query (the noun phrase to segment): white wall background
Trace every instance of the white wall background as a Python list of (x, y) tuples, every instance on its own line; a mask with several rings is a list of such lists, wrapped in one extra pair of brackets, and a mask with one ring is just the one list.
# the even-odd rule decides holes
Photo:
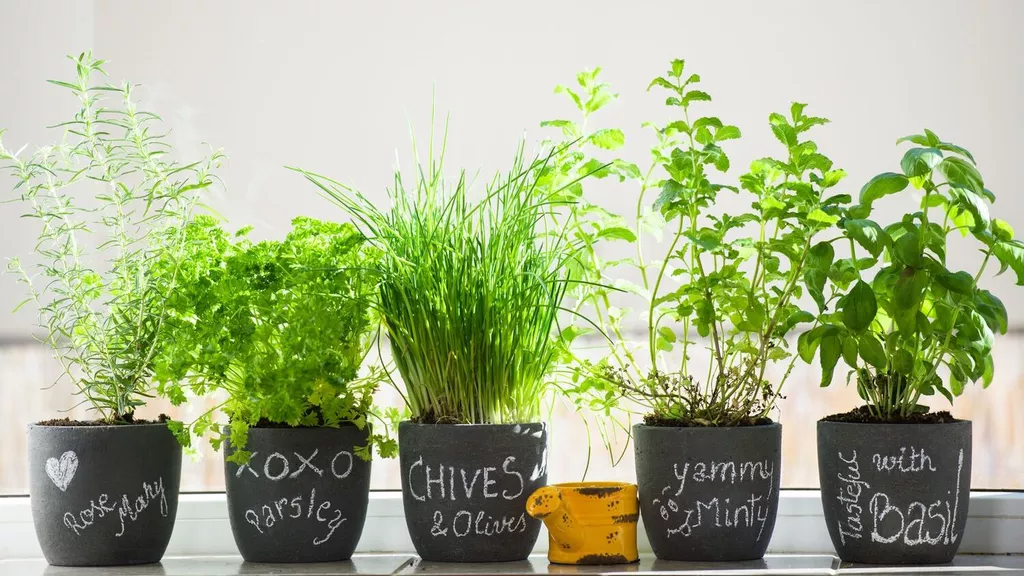
[[(830, 117), (834, 123), (813, 133), (824, 151), (851, 174), (842, 190), (854, 194), (871, 175), (900, 166), (895, 138), (927, 128), (974, 151), (989, 188), (999, 196), (994, 213), (1012, 223), (1024, 236), (1024, 205), (1017, 172), (1024, 152), (1024, 34), (1024, 1), (872, 0), (833, 2), (804, 0), (744, 1), (561, 1), (301, 2), (247, 1), (142, 3), (119, 0), (0, 0), (0, 123), (8, 147), (48, 143), (60, 135), (44, 129), (76, 110), (72, 97), (44, 80), (69, 77), (73, 70), (63, 55), (90, 49), (106, 60), (113, 79), (142, 83), (143, 105), (165, 117), (179, 154), (194, 157), (207, 142), (226, 151), (231, 159), (221, 173), (225, 186), (210, 202), (236, 226), (254, 224), (257, 237), (282, 237), (294, 216), (342, 217), (311, 186), (281, 166), (291, 163), (339, 178), (384, 201), (397, 151), (409, 167), (408, 123), (425, 139), (434, 88), (440, 112), (452, 112), (448, 165), (489, 173), (506, 165), (519, 138), (540, 139), (539, 121), (571, 114), (552, 87), (572, 81), (578, 70), (599, 65), (622, 98), (598, 118), (601, 124), (627, 130), (626, 157), (644, 164), (649, 140), (640, 128), (641, 121), (663, 118), (662, 97), (644, 92), (651, 78), (665, 70), (670, 59), (682, 56), (716, 100), (702, 109), (742, 128), (745, 138), (728, 146), (735, 178), (753, 158), (781, 152), (767, 127), (766, 116), (796, 100), (810, 103), (809, 112)], [(957, 407), (958, 416), (975, 420), (975, 486), (993, 488), (1023, 488), (1020, 405), (1024, 379), (1024, 338), (1015, 335), (997, 342), (998, 378), (988, 392), (973, 386)], [(857, 399), (850, 387), (819, 389), (814, 367), (799, 366), (781, 406), (786, 435), (786, 486), (815, 486), (813, 422), (825, 413), (848, 409)], [(68, 390), (37, 391), (56, 376), (40, 348), (0, 346), (0, 398), (21, 398), (0, 403), (0, 421), (12, 431), (68, 406)], [(35, 222), (18, 219), (19, 205), (0, 203), (0, 257), (29, 253), (37, 233)], [(26, 340), (31, 330), (32, 313), (5, 314), (22, 296), (13, 278), (0, 276), (0, 342)], [(0, 434), (0, 493), (25, 491), (22, 434)], [(583, 467), (579, 425), (564, 419), (552, 480), (576, 480)], [(218, 457), (187, 465), (186, 489), (214, 489), (222, 482)], [(994, 282), (1017, 327), (1024, 325), (1024, 309), (1009, 273)], [(633, 189), (603, 186), (593, 188), (612, 209), (629, 213), (636, 195)], [(597, 445), (592, 477), (631, 477), (629, 460), (612, 472)], [(374, 487), (397, 487), (394, 463), (375, 464)], [(955, 245), (950, 259), (962, 263), (974, 255), (972, 245)], [(899, 215), (914, 202), (905, 198), (885, 205)], [(0, 199), (10, 198), (10, 188), (0, 179)], [(743, 208), (726, 194), (723, 208)]]
[[(1024, 93), (1024, 2), (1011, 0), (975, 2), (925, 0), (836, 2), (802, 1), (579, 1), (293, 2), (255, 1), (144, 3), (119, 0), (0, 2), (0, 122), (8, 147), (47, 142), (59, 135), (41, 127), (63, 119), (75, 106), (68, 94), (43, 80), (68, 77), (74, 71), (62, 56), (90, 49), (106, 60), (113, 79), (142, 83), (144, 106), (161, 114), (170, 125), (178, 152), (191, 157), (207, 142), (226, 151), (231, 160), (221, 173), (226, 186), (211, 202), (236, 225), (254, 224), (259, 237), (282, 236), (294, 215), (342, 216), (283, 164), (294, 164), (340, 178), (383, 200), (397, 151), (409, 166), (408, 126), (411, 121), (425, 141), (434, 87), (439, 110), (452, 112), (448, 165), (488, 173), (505, 165), (519, 137), (540, 138), (539, 121), (571, 113), (552, 89), (586, 67), (600, 66), (622, 97), (599, 121), (627, 130), (627, 156), (643, 165), (649, 141), (639, 123), (663, 117), (662, 99), (644, 88), (674, 57), (684, 57), (716, 100), (703, 109), (741, 127), (745, 138), (729, 147), (735, 177), (756, 157), (780, 152), (766, 125), (767, 114), (797, 100), (810, 103), (810, 112), (832, 118), (833, 124), (814, 133), (824, 152), (850, 173), (844, 190), (853, 193), (875, 172), (898, 169), (897, 137), (927, 128), (974, 151), (989, 187), (999, 196), (994, 212), (1024, 232), (1024, 201), (1018, 191)], [(17, 220), (18, 205), (0, 204), (0, 256), (30, 252), (36, 233), (34, 222)], [(0, 337), (23, 339), (29, 334), (31, 314), (0, 315)], [(629, 213), (635, 190), (599, 188), (609, 206)], [(1021, 323), (1011, 277), (1006, 275), (995, 284), (1016, 323)], [(20, 302), (21, 289), (9, 277), (0, 279), (0, 310)], [(966, 244), (952, 250), (953, 262), (973, 257), (973, 246)]]

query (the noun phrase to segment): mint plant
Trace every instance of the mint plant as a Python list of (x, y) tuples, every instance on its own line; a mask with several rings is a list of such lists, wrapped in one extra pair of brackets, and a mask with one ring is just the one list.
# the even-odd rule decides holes
[(40, 222), (41, 230), (35, 249), (38, 260), (27, 264), (14, 257), (7, 266), (27, 288), (30, 296), (20, 306), (31, 302), (39, 308), (38, 325), (76, 391), (103, 422), (114, 424), (133, 422), (135, 410), (152, 397), (155, 362), (166, 343), (167, 298), (180, 288), (180, 267), (157, 265), (163, 261), (179, 262), (194, 247), (185, 231), (199, 205), (201, 192), (212, 184), (222, 155), (215, 151), (197, 161), (182, 163), (171, 159), (171, 148), (157, 115), (137, 108), (134, 85), (126, 82), (116, 86), (105, 81), (104, 62), (87, 53), (72, 58), (77, 73), (73, 81), (50, 81), (72, 93), (81, 107), (70, 120), (57, 125), (65, 131), (60, 143), (40, 147), (28, 157), (8, 150), (0, 141), (0, 160), (16, 181), (14, 189), (28, 216)]
[[(798, 338), (799, 354), (809, 363), (817, 356), (822, 370), (822, 387), (830, 384), (840, 358), (851, 369), (847, 378), (855, 379), (859, 395), (866, 403), (864, 416), (882, 420), (902, 420), (928, 411), (920, 399), (938, 393), (951, 402), (969, 382), (991, 383), (994, 367), (991, 354), (994, 334), (1007, 332), (1007, 310), (998, 298), (978, 283), (995, 264), (1000, 273), (1012, 268), (1020, 285), (1024, 285), (1024, 248), (1007, 222), (990, 216), (988, 206), (996, 197), (988, 190), (970, 152), (927, 131), (897, 140), (917, 145), (903, 153), (899, 172), (879, 173), (862, 187), (858, 204), (843, 209), (839, 223), (841, 237), (817, 244), (811, 249), (818, 255), (810, 268), (812, 292), (820, 307), (815, 326)], [(905, 214), (898, 221), (883, 225), (871, 220), (875, 201), (909, 188), (923, 192), (919, 210)], [(949, 269), (947, 262), (947, 239), (953, 234), (972, 237), (980, 243), (979, 264), (971, 271)], [(850, 257), (834, 260), (834, 244), (849, 245)]]
[(360, 370), (375, 337), (373, 308), (375, 280), (368, 270), (380, 257), (353, 226), (300, 217), (293, 220), (293, 228), (282, 241), (249, 242), (249, 227), (230, 236), (212, 216), (199, 216), (185, 228), (188, 250), (174, 258), (161, 260), (161, 267), (178, 270), (178, 287), (167, 299), (167, 342), (156, 364), (159, 392), (177, 406), (187, 401), (189, 392), (200, 397), (220, 393), (224, 400), (191, 422), (172, 421), (171, 428), (187, 446), (193, 436), (209, 436), (214, 447), (219, 448), (225, 437), (224, 428), (214, 422), (218, 411), (227, 414), (230, 424), (231, 462), (248, 462), (247, 437), (251, 426), (332, 427), (349, 424), (364, 428), (375, 420), (367, 446), (357, 447), (357, 454), (369, 460), (373, 446), (386, 458), (394, 454), (397, 445), (389, 435), (386, 420), (373, 408), (373, 395), (384, 376), (379, 366)]
[[(762, 423), (774, 406), (795, 359), (786, 338), (798, 324), (815, 320), (815, 315), (799, 307), (807, 269), (816, 266), (820, 254), (812, 249), (814, 238), (837, 222), (840, 207), (851, 199), (847, 195), (825, 196), (844, 176), (804, 133), (828, 120), (804, 114), (805, 104), (793, 104), (788, 117), (775, 113), (769, 117), (770, 128), (786, 149), (785, 157), (757, 159), (736, 186), (720, 182), (731, 165), (723, 144), (740, 136), (740, 130), (715, 117), (691, 114), (693, 104), (710, 101), (712, 96), (694, 87), (701, 81), (697, 74), (684, 74), (685, 62), (675, 59), (666, 75), (654, 79), (648, 88), (667, 91), (666, 104), (677, 116), (663, 125), (648, 124), (656, 137), (650, 168), (642, 175), (632, 165), (615, 160), (605, 163), (607, 172), (640, 183), (633, 230), (613, 233), (614, 239), (635, 243), (636, 257), (616, 262), (595, 262), (601, 278), (581, 288), (577, 301), (593, 307), (610, 342), (610, 354), (598, 363), (582, 362), (575, 392), (599, 398), (608, 406), (622, 396), (646, 408), (651, 424), (724, 426)], [(626, 313), (610, 304), (608, 284), (646, 299), (646, 350), (642, 351), (624, 339), (621, 322)], [(714, 209), (722, 194), (744, 194), (751, 198), (751, 211), (728, 215)], [(643, 237), (666, 227), (668, 246), (661, 259), (650, 260)], [(695, 335), (706, 340), (711, 357), (705, 373), (690, 366), (692, 346), (700, 345)], [(609, 215), (591, 229), (595, 240), (602, 230), (619, 228), (620, 217)], [(783, 377), (771, 383), (766, 376), (769, 365), (786, 362)], [(638, 284), (613, 280), (630, 268), (634, 268)], [(674, 367), (667, 356), (678, 349), (682, 362)], [(581, 137), (579, 130), (568, 130), (567, 137)]]
[[(542, 146), (553, 150), (551, 158), (537, 175), (538, 187), (557, 192), (558, 200), (572, 204), (574, 208), (568, 215), (569, 227), (554, 227), (557, 234), (568, 229), (579, 248), (568, 262), (574, 280), (567, 287), (573, 319), (580, 320), (584, 311), (593, 313), (593, 323), (586, 320), (568, 324), (560, 331), (559, 352), (568, 365), (579, 362), (574, 348), (580, 337), (597, 330), (607, 338), (626, 339), (622, 322), (625, 309), (613, 305), (614, 295), (622, 291), (604, 271), (629, 263), (628, 259), (605, 262), (598, 253), (598, 245), (609, 242), (636, 242), (636, 227), (623, 216), (611, 212), (585, 194), (584, 185), (587, 178), (598, 180), (610, 178), (620, 183), (641, 179), (638, 166), (619, 158), (602, 157), (623, 148), (626, 135), (618, 128), (593, 128), (593, 116), (618, 98), (609, 85), (600, 79), (601, 67), (577, 73), (575, 86), (558, 85), (554, 93), (566, 96), (580, 116), (579, 120), (559, 119), (541, 122), (541, 127), (558, 129), (559, 134), (543, 141)], [(603, 380), (583, 377), (578, 368), (573, 375), (573, 384), (561, 391), (580, 408), (586, 407), (611, 419), (614, 393)], [(632, 358), (632, 349), (614, 350), (615, 354), (623, 354), (622, 358)]]
[[(601, 67), (578, 72), (574, 85), (558, 85), (555, 94), (564, 95), (579, 115), (579, 120), (558, 119), (541, 122), (541, 127), (557, 130), (557, 135), (541, 141), (541, 146), (553, 152), (536, 171), (537, 186), (558, 201), (572, 205), (563, 223), (552, 218), (551, 235), (571, 239), (575, 248), (566, 265), (568, 272), (565, 305), (568, 316), (560, 327), (556, 350), (560, 365), (568, 368), (568, 378), (559, 378), (553, 382), (562, 400), (572, 404), (577, 411), (585, 410), (601, 416), (597, 429), (615, 464), (625, 451), (616, 458), (612, 452), (610, 435), (620, 431), (629, 434), (629, 428), (617, 418), (618, 390), (607, 381), (582, 368), (586, 363), (578, 356), (580, 339), (596, 331), (610, 342), (626, 339), (622, 322), (626, 309), (612, 304), (615, 295), (624, 291), (603, 271), (625, 264), (629, 259), (606, 261), (599, 254), (598, 245), (610, 242), (636, 242), (636, 232), (633, 225), (623, 216), (610, 212), (585, 193), (584, 182), (609, 179), (620, 183), (640, 179), (640, 170), (636, 165), (610, 155), (625, 145), (625, 134), (619, 128), (594, 128), (594, 116), (619, 98), (600, 77)], [(613, 353), (632, 359), (632, 350), (627, 347), (621, 350), (613, 348)], [(587, 470), (591, 454), (588, 442)], [(585, 417), (582, 422), (591, 430)]]

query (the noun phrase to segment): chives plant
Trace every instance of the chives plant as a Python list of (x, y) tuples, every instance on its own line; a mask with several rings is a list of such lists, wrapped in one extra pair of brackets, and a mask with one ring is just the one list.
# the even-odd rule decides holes
[(562, 196), (563, 187), (544, 186), (551, 156), (527, 162), (521, 145), (508, 171), (491, 179), (482, 198), (473, 199), (464, 169), (453, 183), (443, 177), (444, 145), (436, 162), (432, 145), (427, 166), (418, 163), (410, 184), (397, 169), (389, 192), (391, 211), (381, 211), (364, 194), (323, 176), (301, 172), (330, 199), (346, 211), (383, 254), (379, 262), (379, 310), (405, 390), (404, 397), (415, 421), (422, 423), (510, 423), (538, 421), (543, 394), (560, 361), (559, 317), (577, 252), (568, 229), (562, 225), (575, 207)]

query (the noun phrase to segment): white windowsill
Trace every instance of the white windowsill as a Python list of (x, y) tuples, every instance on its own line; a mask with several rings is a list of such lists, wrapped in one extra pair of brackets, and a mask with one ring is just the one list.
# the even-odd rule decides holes
[[(976, 492), (971, 494), (968, 522), (960, 554), (1024, 554), (1024, 492)], [(174, 533), (167, 551), (167, 556), (231, 556), (237, 554), (228, 519), (224, 494), (183, 494), (180, 498)], [(825, 527), (819, 493), (815, 490), (784, 490), (781, 495), (777, 522), (769, 550), (772, 554), (833, 554), (834, 550)], [(358, 553), (415, 553), (407, 532), (400, 492), (371, 492), (367, 521), (357, 549)], [(35, 535), (28, 497), (0, 497), (0, 558), (37, 558), (42, 556)], [(542, 553), (547, 551), (547, 534), (543, 531), (533, 552)], [(651, 552), (642, 527), (638, 532), (640, 552)]]

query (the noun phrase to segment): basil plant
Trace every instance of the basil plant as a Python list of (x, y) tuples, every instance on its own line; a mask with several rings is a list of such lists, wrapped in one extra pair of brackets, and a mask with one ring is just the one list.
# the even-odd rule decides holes
[[(927, 131), (898, 140), (916, 145), (903, 154), (899, 172), (886, 172), (873, 177), (860, 191), (859, 203), (843, 209), (837, 237), (812, 246), (805, 282), (820, 311), (813, 327), (798, 338), (798, 352), (805, 361), (820, 361), (822, 387), (830, 384), (840, 359), (850, 369), (849, 378), (855, 381), (860, 396), (866, 403), (865, 416), (880, 420), (900, 420), (929, 411), (920, 399), (939, 393), (951, 401), (971, 382), (980, 382), (986, 387), (992, 382), (994, 367), (992, 357), (993, 336), (1007, 331), (1007, 311), (1000, 299), (979, 284), (987, 271), (1012, 269), (1020, 285), (1024, 285), (1024, 248), (1007, 222), (990, 216), (989, 206), (996, 198), (986, 186), (970, 152)], [(915, 190), (921, 195), (919, 208), (888, 224), (873, 221), (875, 202), (886, 196)], [(947, 257), (950, 236), (973, 237), (981, 249), (972, 270), (951, 269)], [(848, 257), (836, 258), (837, 246), (849, 253)]]

